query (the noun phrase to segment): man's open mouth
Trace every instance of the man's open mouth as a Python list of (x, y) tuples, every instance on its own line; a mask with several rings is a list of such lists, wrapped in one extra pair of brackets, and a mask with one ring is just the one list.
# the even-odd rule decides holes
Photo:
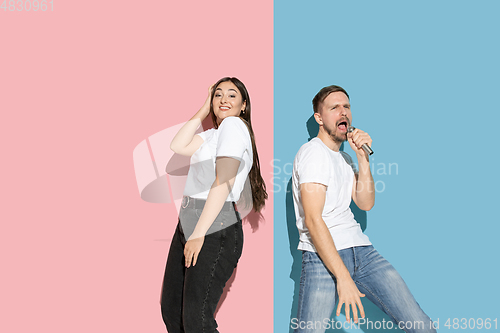
[(347, 132), (347, 129), (348, 125), (347, 121), (342, 121), (338, 124), (338, 128), (339, 130)]

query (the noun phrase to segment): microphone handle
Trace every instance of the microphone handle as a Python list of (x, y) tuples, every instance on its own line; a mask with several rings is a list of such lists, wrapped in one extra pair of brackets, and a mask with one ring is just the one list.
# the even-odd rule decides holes
[(369, 145), (365, 143), (365, 144), (362, 145), (362, 149), (369, 155), (372, 155), (374, 153), (370, 146)]

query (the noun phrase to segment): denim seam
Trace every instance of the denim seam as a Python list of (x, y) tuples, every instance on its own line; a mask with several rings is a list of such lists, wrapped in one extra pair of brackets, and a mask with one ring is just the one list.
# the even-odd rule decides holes
[(354, 277), (355, 276), (357, 271), (358, 271), (358, 267), (356, 259), (357, 254), (356, 253), (355, 247), (352, 247), (353, 257), (354, 264), (353, 275), (353, 279)]
[[(361, 283), (357, 281), (355, 283), (363, 287), (364, 288), (372, 295), (377, 299), (384, 308), (385, 309), (387, 314), (389, 314), (392, 318), (394, 320), (399, 324), (399, 322), (393, 314), (380, 298), (369, 289), (368, 287)], [(407, 332), (406, 330), (403, 331)]]
[(206, 329), (205, 320), (205, 315), (206, 307), (209, 295), (210, 289), (211, 286), (214, 278), (216, 266), (217, 266), (219, 260), (224, 247), (224, 240), (225, 239), (221, 238), (221, 246), (220, 246), (218, 254), (211, 271), (210, 280), (207, 287), (207, 291), (203, 302), (202, 311), (201, 316), (202, 314), (202, 326), (203, 332), (206, 332), (205, 327)]
[[(303, 294), (302, 284), (300, 284), (299, 287), (299, 299), (300, 303), (298, 305), (299, 310), (300, 308), (300, 312), (296, 314), (298, 316), (297, 320), (299, 320), (299, 318), (302, 318), (302, 314), (303, 308), (304, 297), (301, 297), (301, 294)], [(302, 275), (304, 278), (304, 288), (305, 290), (306, 275), (306, 271), (304, 263), (304, 259), (302, 259)], [(301, 278), (301, 283), (302, 281), (302, 276)], [(303, 251), (303, 255), (304, 257), (304, 253)]]
[(236, 254), (238, 245), (238, 228), (236, 228), (238, 227), (234, 228), (234, 238), (235, 242), (234, 240), (235, 245), (234, 247), (233, 254)]

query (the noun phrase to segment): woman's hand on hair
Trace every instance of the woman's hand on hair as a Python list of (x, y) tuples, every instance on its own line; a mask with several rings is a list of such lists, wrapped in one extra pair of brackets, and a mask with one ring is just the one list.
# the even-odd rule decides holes
[(212, 95), (212, 91), (214, 87), (214, 84), (212, 84), (208, 89), (208, 95), (203, 105), (198, 112), (202, 121), (210, 114), (211, 99)]
[(184, 248), (185, 264), (186, 268), (188, 268), (192, 265), (193, 266), (195, 266), (198, 258), (198, 256), (202, 248), (204, 241), (204, 236), (200, 237), (194, 238), (191, 236), (186, 243)]

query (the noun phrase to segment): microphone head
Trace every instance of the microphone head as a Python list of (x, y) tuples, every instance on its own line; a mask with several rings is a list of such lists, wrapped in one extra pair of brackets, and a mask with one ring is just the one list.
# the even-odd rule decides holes
[(348, 133), (352, 133), (354, 131), (355, 127), (351, 126), (348, 126), (347, 131)]

